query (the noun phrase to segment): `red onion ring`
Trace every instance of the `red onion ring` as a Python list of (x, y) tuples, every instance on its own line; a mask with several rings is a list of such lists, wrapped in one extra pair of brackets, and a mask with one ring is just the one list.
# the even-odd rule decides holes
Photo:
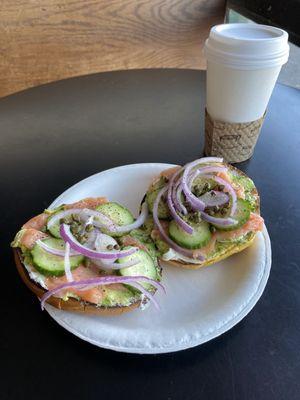
[(217, 176), (213, 175), (206, 175), (202, 177), (204, 177), (208, 179), (212, 179), (214, 180), (218, 183), (224, 186), (227, 191), (231, 196), (232, 200), (232, 205), (231, 209), (230, 216), (233, 216), (236, 210), (237, 202), (237, 196), (235, 191), (233, 187), (225, 180)]
[(199, 164), (193, 161), (185, 171), (182, 178), (182, 187), (184, 192), (186, 196), (187, 201), (191, 204), (192, 208), (196, 210), (202, 211), (205, 209), (206, 205), (204, 201), (197, 197), (192, 193), (191, 188), (193, 182), (196, 177), (200, 174), (211, 172), (223, 172), (227, 170), (226, 167), (212, 166), (206, 166), (202, 167), (191, 173), (191, 168)]
[(190, 181), (189, 177), (191, 172), (193, 168), (200, 164), (212, 162), (222, 162), (223, 160), (222, 158), (210, 157), (205, 157), (207, 158), (202, 158), (194, 161), (188, 164), (184, 167), (184, 170), (182, 178), (182, 188), (187, 200), (190, 204), (193, 209), (196, 210), (203, 211), (205, 208), (205, 203), (196, 197), (191, 191), (189, 185)]
[(181, 169), (175, 173), (171, 178), (168, 187), (167, 198), (167, 202), (170, 212), (174, 219), (177, 223), (186, 233), (191, 234), (193, 233), (193, 228), (178, 215), (172, 201), (172, 189), (174, 182), (175, 178), (182, 172), (182, 169)]
[[(183, 212), (184, 216), (188, 214), (187, 210), (182, 203), (181, 204), (179, 198), (180, 200), (182, 193), (182, 185), (180, 181), (177, 181), (175, 188), (176, 192), (177, 204), (179, 203), (179, 205), (175, 208), (180, 208)], [(188, 185), (190, 189), (191, 187), (192, 183), (195, 178), (199, 175), (200, 171), (198, 170), (191, 175), (190, 176), (188, 180)], [(210, 205), (206, 203), (200, 195), (199, 199), (205, 203), (205, 206), (209, 206)], [(220, 172), (221, 171), (221, 167), (216, 167), (219, 168), (216, 172)], [(220, 205), (224, 204), (227, 201), (224, 201), (224, 203), (214, 204), (216, 205)], [(222, 170), (226, 171), (226, 169), (225, 167), (224, 170), (222, 166)]]
[[(223, 158), (211, 157), (206, 157), (199, 159), (185, 165), (184, 170), (183, 176), (185, 176), (186, 180), (187, 181), (188, 181), (188, 177), (193, 168), (200, 164), (204, 164), (213, 162), (217, 163), (221, 163), (223, 162)], [(209, 167), (213, 167), (211, 166), (206, 166)], [(202, 167), (200, 168), (204, 168), (206, 167)], [(220, 167), (223, 168), (225, 167)]]
[(87, 233), (88, 237), (84, 244), (85, 246), (86, 247), (91, 248), (93, 249), (95, 245), (95, 240), (96, 242), (97, 235), (99, 231), (97, 228), (96, 228), (91, 231)]
[(71, 271), (70, 260), (70, 246), (68, 242), (67, 244), (66, 242), (65, 247), (64, 264), (65, 274), (68, 282), (72, 282), (73, 280), (73, 276)]
[(127, 250), (111, 251), (98, 251), (92, 250), (80, 244), (72, 234), (70, 230), (70, 226), (66, 224), (62, 224), (60, 227), (60, 233), (64, 241), (69, 243), (72, 249), (89, 258), (102, 259), (111, 259), (122, 258), (130, 255), (136, 252), (138, 249), (133, 247)]
[[(106, 228), (110, 230), (110, 231), (114, 231), (115, 227), (114, 223), (105, 215), (97, 211), (88, 209), (87, 208), (83, 209), (77, 209), (76, 208), (72, 209), (64, 210), (56, 214), (55, 214), (48, 220), (47, 227), (48, 230), (55, 224), (65, 217), (72, 215), (77, 215), (84, 220), (92, 216), (99, 219), (100, 221), (93, 221), (94, 226), (101, 228)], [(103, 222), (101, 222), (102, 219)]]
[[(86, 290), (87, 288), (94, 287), (101, 285), (107, 285), (115, 283), (124, 283), (129, 285), (132, 283), (139, 285), (139, 281), (149, 283), (157, 289), (161, 289), (165, 292), (164, 286), (160, 283), (150, 278), (143, 276), (126, 277), (126, 276), (121, 277), (117, 276), (110, 276), (106, 277), (101, 277), (82, 280), (65, 283), (45, 293), (41, 298), (41, 307), (43, 311), (44, 305), (47, 300), (52, 296), (58, 293), (62, 290), (75, 288), (77, 290)], [(152, 295), (147, 291), (143, 287), (143, 292), (146, 291), (147, 293), (147, 297), (151, 300)]]
[(91, 259), (92, 263), (104, 270), (110, 271), (108, 270), (119, 270), (125, 268), (131, 267), (136, 265), (140, 262), (136, 261), (135, 261), (120, 263), (115, 262), (109, 263), (103, 263), (103, 260), (101, 260)]
[(231, 209), (230, 216), (233, 216), (236, 210), (237, 204), (237, 196), (235, 191), (231, 185), (225, 180), (215, 175), (214, 180), (220, 184), (222, 184), (231, 196), (232, 200), (232, 205)]
[[(134, 261), (124, 262), (121, 264), (117, 262), (114, 262), (118, 259), (117, 258), (115, 259), (104, 260), (91, 259), (91, 261), (97, 266), (98, 266), (104, 270), (118, 270), (124, 268), (131, 267), (139, 263), (137, 262), (139, 261)], [(110, 236), (99, 232), (98, 231), (97, 236), (95, 242), (95, 248), (97, 251), (101, 251), (106, 249), (108, 245), (116, 245), (118, 244), (116, 240)]]
[(77, 215), (84, 220), (83, 221), (87, 222), (88, 218), (93, 217), (98, 219), (101, 221), (93, 220), (93, 226), (100, 228), (104, 228), (111, 232), (125, 233), (138, 228), (145, 222), (148, 215), (148, 208), (145, 202), (142, 207), (142, 210), (139, 216), (134, 223), (124, 226), (119, 226), (115, 225), (111, 219), (102, 213), (95, 210), (91, 210), (86, 208), (82, 209), (70, 209), (62, 211), (56, 214), (51, 218), (49, 220), (47, 224), (47, 229), (48, 229), (63, 218), (67, 216), (73, 215)]
[(187, 209), (186, 208), (183, 204), (181, 199), (182, 191), (182, 186), (181, 181), (179, 178), (178, 180), (174, 186), (173, 191), (173, 201), (176, 209), (184, 215), (187, 215), (188, 213)]
[(157, 310), (160, 310), (160, 307), (158, 303), (151, 292), (145, 289), (140, 283), (136, 282), (132, 282), (131, 281), (130, 286), (134, 287), (139, 290), (142, 294), (150, 300), (153, 304)]
[[(228, 226), (237, 224), (237, 222), (235, 219), (228, 217), (229, 218), (224, 218), (214, 217), (210, 215), (203, 211), (201, 214), (202, 218), (208, 222), (218, 225), (223, 226)], [(236, 202), (236, 194), (233, 188), (231, 188), (231, 187), (228, 182), (227, 182), (221, 178), (214, 175), (203, 175), (203, 177), (208, 179), (212, 179), (219, 183), (223, 185), (227, 188), (228, 186), (228, 191), (232, 190), (234, 192), (232, 197), (232, 203)], [(232, 210), (230, 214), (231, 216), (232, 214)], [(231, 194), (232, 195), (231, 191), (229, 194)]]
[(178, 187), (179, 185), (180, 187), (181, 182), (180, 177), (174, 184), (174, 185), (172, 189), (172, 199), (175, 207), (178, 211), (182, 211), (179, 209), (181, 209), (181, 205), (176, 195), (176, 191)]
[(60, 219), (67, 217), (73, 214), (75, 215), (75, 214), (77, 215), (82, 212), (82, 209), (75, 209), (76, 208), (72, 209), (64, 210), (62, 211), (57, 213), (50, 217), (47, 223), (47, 228), (49, 231), (49, 228), (55, 224), (60, 221)]
[[(49, 246), (41, 240), (39, 238), (36, 242), (38, 245), (50, 254), (56, 255), (57, 256), (64, 257), (65, 255), (65, 250), (61, 250), (53, 248)], [(70, 250), (70, 256), (76, 256), (80, 255), (80, 253), (73, 250)]]
[(142, 209), (140, 214), (134, 223), (133, 223), (129, 225), (119, 226), (115, 226), (113, 232), (122, 233), (128, 232), (134, 229), (136, 229), (143, 225), (147, 218), (148, 214), (148, 207), (146, 202), (144, 202), (142, 206)]
[(88, 208), (84, 208), (79, 216), (83, 218), (83, 220), (84, 220), (90, 217), (94, 217), (93, 224), (95, 227), (108, 229), (113, 232), (115, 232), (116, 226), (111, 219), (104, 214), (98, 211), (89, 209)]
[(202, 169), (197, 169), (197, 170), (193, 172), (193, 174), (189, 180), (189, 187), (191, 187), (193, 181), (199, 174), (203, 175), (202, 174), (214, 173), (225, 172), (227, 171), (227, 168), (226, 167), (218, 166), (204, 166), (200, 168)]
[(187, 182), (188, 176), (183, 175), (182, 180), (182, 188), (185, 195), (187, 201), (191, 206), (194, 210), (196, 210), (203, 211), (205, 208), (205, 203), (196, 197), (191, 191)]
[(205, 212), (201, 212), (201, 215), (204, 220), (213, 224), (219, 225), (222, 226), (228, 226), (237, 224), (237, 221), (232, 218), (224, 218), (214, 217), (210, 215)]
[[(118, 244), (116, 240), (112, 237), (108, 235), (98, 232), (96, 236), (96, 239), (94, 243), (94, 247), (96, 251), (103, 251), (107, 250), (107, 246), (110, 245), (114, 246)], [(96, 262), (96, 265), (108, 266), (113, 263), (117, 260), (117, 256), (116, 258), (104, 260), (99, 260), (99, 264)]]
[(217, 157), (202, 157), (202, 158), (195, 161), (196, 162), (199, 164), (210, 163), (221, 163), (223, 162), (223, 158)]
[[(160, 223), (157, 212), (159, 202), (163, 194), (168, 190), (167, 201), (170, 212), (174, 219), (180, 227), (188, 233), (193, 234), (192, 227), (179, 216), (176, 211), (186, 213), (188, 212), (181, 202), (181, 197), (182, 191), (192, 208), (200, 211), (204, 220), (217, 225), (226, 226), (235, 224), (238, 222), (232, 218), (222, 218), (214, 217), (203, 211), (208, 206), (222, 205), (229, 201), (228, 194), (218, 191), (214, 191), (216, 198), (212, 201), (205, 200), (204, 194), (202, 199), (197, 197), (192, 193), (191, 189), (194, 179), (201, 174), (206, 178), (213, 179), (224, 186), (227, 191), (232, 198), (232, 206), (230, 216), (235, 214), (237, 197), (235, 191), (231, 185), (223, 179), (214, 175), (204, 175), (210, 173), (218, 173), (227, 171), (227, 168), (223, 166), (213, 165), (202, 166), (195, 171), (192, 171), (193, 168), (203, 164), (214, 162), (215, 163), (223, 163), (223, 158), (207, 157), (192, 162), (183, 167), (172, 176), (168, 185), (159, 192), (153, 206), (153, 216), (154, 222), (158, 229), (162, 237), (170, 247), (179, 253), (193, 259), (193, 252), (179, 246), (168, 236)], [(176, 178), (183, 172), (182, 177), (175, 182)], [(201, 259), (205, 259), (201, 255)]]
[[(185, 249), (175, 243), (165, 232), (161, 224), (160, 223), (158, 216), (158, 205), (162, 196), (168, 189), (169, 188), (165, 187), (160, 190), (160, 191), (157, 196), (153, 206), (153, 211), (152, 211), (154, 222), (158, 229), (163, 239), (171, 248), (179, 253), (184, 255), (190, 258), (194, 258), (193, 256), (193, 252), (187, 249)], [(205, 258), (203, 256), (199, 255), (199, 259), (202, 260)]]

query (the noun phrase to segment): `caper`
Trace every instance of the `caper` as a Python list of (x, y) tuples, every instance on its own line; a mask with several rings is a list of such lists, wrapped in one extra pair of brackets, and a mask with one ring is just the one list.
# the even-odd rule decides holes
[(74, 235), (75, 234), (79, 233), (79, 227), (77, 226), (71, 226), (71, 231)]
[(88, 235), (84, 234), (79, 236), (81, 241), (84, 242), (88, 239)]
[(119, 250), (120, 248), (118, 244), (116, 244), (112, 247), (116, 250)]
[(78, 216), (79, 215), (73, 214), (71, 216), (73, 220), (73, 221), (78, 222), (80, 222), (80, 220)]
[(74, 221), (71, 225), (71, 229), (73, 229), (79, 231), (80, 229), (80, 225), (78, 223), (74, 223)]
[(110, 245), (107, 245), (107, 249), (109, 250), (113, 250), (114, 246), (112, 244), (108, 244)]
[(92, 224), (88, 224), (86, 227), (86, 231), (89, 232), (91, 232), (94, 228)]

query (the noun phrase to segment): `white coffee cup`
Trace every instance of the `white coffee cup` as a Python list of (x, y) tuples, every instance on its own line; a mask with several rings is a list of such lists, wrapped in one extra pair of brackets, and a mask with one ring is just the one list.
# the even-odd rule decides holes
[(207, 60), (207, 101), (206, 105), (208, 113), (214, 120), (233, 123), (254, 121), (262, 117), (266, 109), (282, 65), (287, 62), (289, 54), (288, 35), (284, 30), (275, 27), (251, 23), (234, 23), (214, 26), (211, 30), (209, 37), (206, 41), (204, 50)]

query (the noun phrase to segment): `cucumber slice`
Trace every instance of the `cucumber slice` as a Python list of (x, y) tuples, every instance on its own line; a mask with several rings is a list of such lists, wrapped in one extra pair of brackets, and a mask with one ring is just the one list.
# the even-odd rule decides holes
[[(120, 269), (119, 272), (122, 276), (145, 276), (155, 280), (158, 278), (157, 271), (154, 261), (148, 253), (142, 250), (138, 250), (138, 251), (131, 255), (120, 259), (117, 261), (121, 264), (125, 262), (139, 262), (133, 266)], [(147, 289), (152, 288), (151, 284), (142, 282), (142, 285)], [(123, 248), (128, 250), (132, 246), (127, 246)]]
[[(44, 275), (49, 276), (61, 276), (65, 274), (64, 263), (63, 257), (57, 256), (49, 253), (42, 248), (36, 243), (33, 249), (32, 248), (31, 254), (35, 268)], [(43, 240), (47, 245), (56, 249), (65, 250), (65, 245), (64, 240), (52, 238)], [(78, 256), (71, 256), (70, 261), (71, 269), (75, 269), (83, 260), (84, 256), (80, 255)]]
[[(146, 195), (146, 199), (149, 209), (150, 212), (152, 213), (154, 203), (160, 190), (164, 187), (166, 183), (164, 179), (160, 177), (160, 180), (153, 185), (147, 193)], [(159, 202), (158, 209), (158, 218), (161, 219), (168, 219), (170, 218), (170, 214), (169, 209), (166, 203), (162, 200)]]
[(59, 220), (58, 222), (52, 225), (48, 230), (51, 234), (53, 236), (56, 238), (61, 238), (60, 231), (60, 225)]
[(189, 234), (182, 229), (173, 219), (169, 225), (169, 234), (172, 239), (179, 245), (185, 248), (190, 249), (197, 249), (203, 247), (208, 244), (211, 238), (211, 234), (208, 222), (202, 221), (196, 224), (191, 224), (194, 230), (193, 234)]
[(134, 222), (134, 218), (131, 212), (125, 207), (115, 202), (110, 202), (99, 205), (96, 209), (96, 210), (104, 214), (108, 217), (115, 223), (121, 226), (124, 225), (128, 225)]
[(49, 230), (50, 234), (56, 238), (61, 238), (60, 231), (60, 223), (56, 223), (50, 227)]
[[(246, 200), (241, 199), (237, 199), (237, 206), (236, 211), (232, 218), (238, 221), (238, 223), (232, 226), (221, 226), (214, 224), (215, 227), (219, 230), (228, 231), (235, 230), (242, 226), (243, 225), (249, 220), (250, 216), (251, 209), (252, 207), (250, 202)], [(224, 215), (221, 215), (215, 214), (215, 216), (219, 217), (224, 217)], [(229, 215), (225, 215), (225, 217), (230, 215), (228, 214)]]
[[(116, 224), (120, 226), (128, 225), (133, 223), (134, 222), (134, 218), (131, 212), (125, 207), (115, 202), (107, 202), (109, 203), (102, 204), (95, 209), (108, 217)], [(115, 237), (121, 236), (125, 233), (117, 233), (107, 232), (103, 228), (103, 232)]]
[[(56, 238), (61, 238), (60, 231), (60, 221), (57, 221), (56, 223), (51, 226), (48, 230), (51, 234), (53, 236)], [(52, 214), (48, 219), (47, 223), (59, 212), (61, 212), (61, 209), (59, 209), (58, 212)], [(71, 214), (69, 217), (66, 217), (63, 219), (71, 223), (72, 221), (72, 219)]]
[[(161, 219), (167, 219), (170, 217), (170, 213), (167, 204), (162, 200), (161, 199), (158, 205), (158, 218)], [(152, 212), (154, 203), (158, 194), (161, 189), (157, 189), (148, 193), (147, 194), (147, 198), (146, 198), (149, 209), (152, 214)]]

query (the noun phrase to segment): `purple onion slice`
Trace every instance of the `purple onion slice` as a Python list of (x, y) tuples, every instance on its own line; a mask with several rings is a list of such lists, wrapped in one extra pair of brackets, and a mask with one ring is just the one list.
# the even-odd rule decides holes
[[(36, 245), (37, 244), (47, 252), (50, 254), (56, 255), (57, 256), (64, 257), (65, 255), (65, 250), (62, 250), (56, 249), (47, 245), (43, 240), (40, 239), (36, 241)], [(72, 250), (70, 250), (70, 256), (76, 256), (80, 255), (80, 253), (76, 251)]]
[(143, 225), (147, 218), (148, 214), (148, 207), (146, 202), (144, 202), (142, 206), (142, 209), (140, 214), (136, 220), (136, 221), (129, 225), (119, 226), (115, 226), (113, 232), (121, 233), (125, 233), (138, 228), (142, 225)]
[(170, 212), (174, 219), (177, 223), (186, 233), (191, 234), (193, 233), (193, 228), (177, 214), (176, 210), (173, 203), (172, 196), (172, 191), (174, 182), (176, 178), (182, 171), (182, 169), (181, 169), (175, 173), (170, 180), (168, 187), (167, 198), (167, 202)]
[(65, 274), (68, 282), (72, 282), (73, 280), (72, 271), (71, 273), (70, 258), (70, 247), (69, 243), (66, 243), (65, 247), (64, 264)]
[[(184, 255), (190, 258), (194, 258), (193, 256), (193, 252), (190, 250), (183, 248), (175, 243), (166, 233), (161, 224), (158, 217), (158, 205), (162, 196), (168, 189), (167, 187), (163, 187), (158, 194), (153, 206), (153, 216), (154, 222), (160, 233), (163, 239), (172, 249), (176, 251), (180, 254)], [(204, 260), (203, 256), (199, 255), (199, 260)]]
[(78, 242), (76, 238), (73, 235), (70, 230), (70, 226), (66, 224), (62, 224), (60, 228), (60, 232), (61, 236), (65, 242), (69, 243), (72, 249), (89, 258), (102, 259), (111, 259), (122, 258), (130, 255), (136, 252), (138, 249), (133, 247), (127, 250), (100, 251), (92, 250)]
[[(41, 301), (41, 307), (43, 311), (45, 302), (52, 296), (57, 294), (63, 290), (67, 289), (86, 290), (90, 288), (96, 287), (100, 285), (107, 285), (116, 283), (129, 284), (127, 285), (135, 284), (132, 286), (136, 287), (152, 301), (153, 297), (148, 291), (141, 286), (139, 282), (144, 282), (149, 283), (157, 289), (162, 289), (165, 293), (165, 288), (161, 283), (154, 280), (150, 278), (143, 276), (136, 276), (132, 277), (126, 276), (109, 276), (105, 277), (100, 277), (65, 283), (53, 289), (48, 291), (42, 296)], [(138, 287), (140, 285), (143, 289)]]

